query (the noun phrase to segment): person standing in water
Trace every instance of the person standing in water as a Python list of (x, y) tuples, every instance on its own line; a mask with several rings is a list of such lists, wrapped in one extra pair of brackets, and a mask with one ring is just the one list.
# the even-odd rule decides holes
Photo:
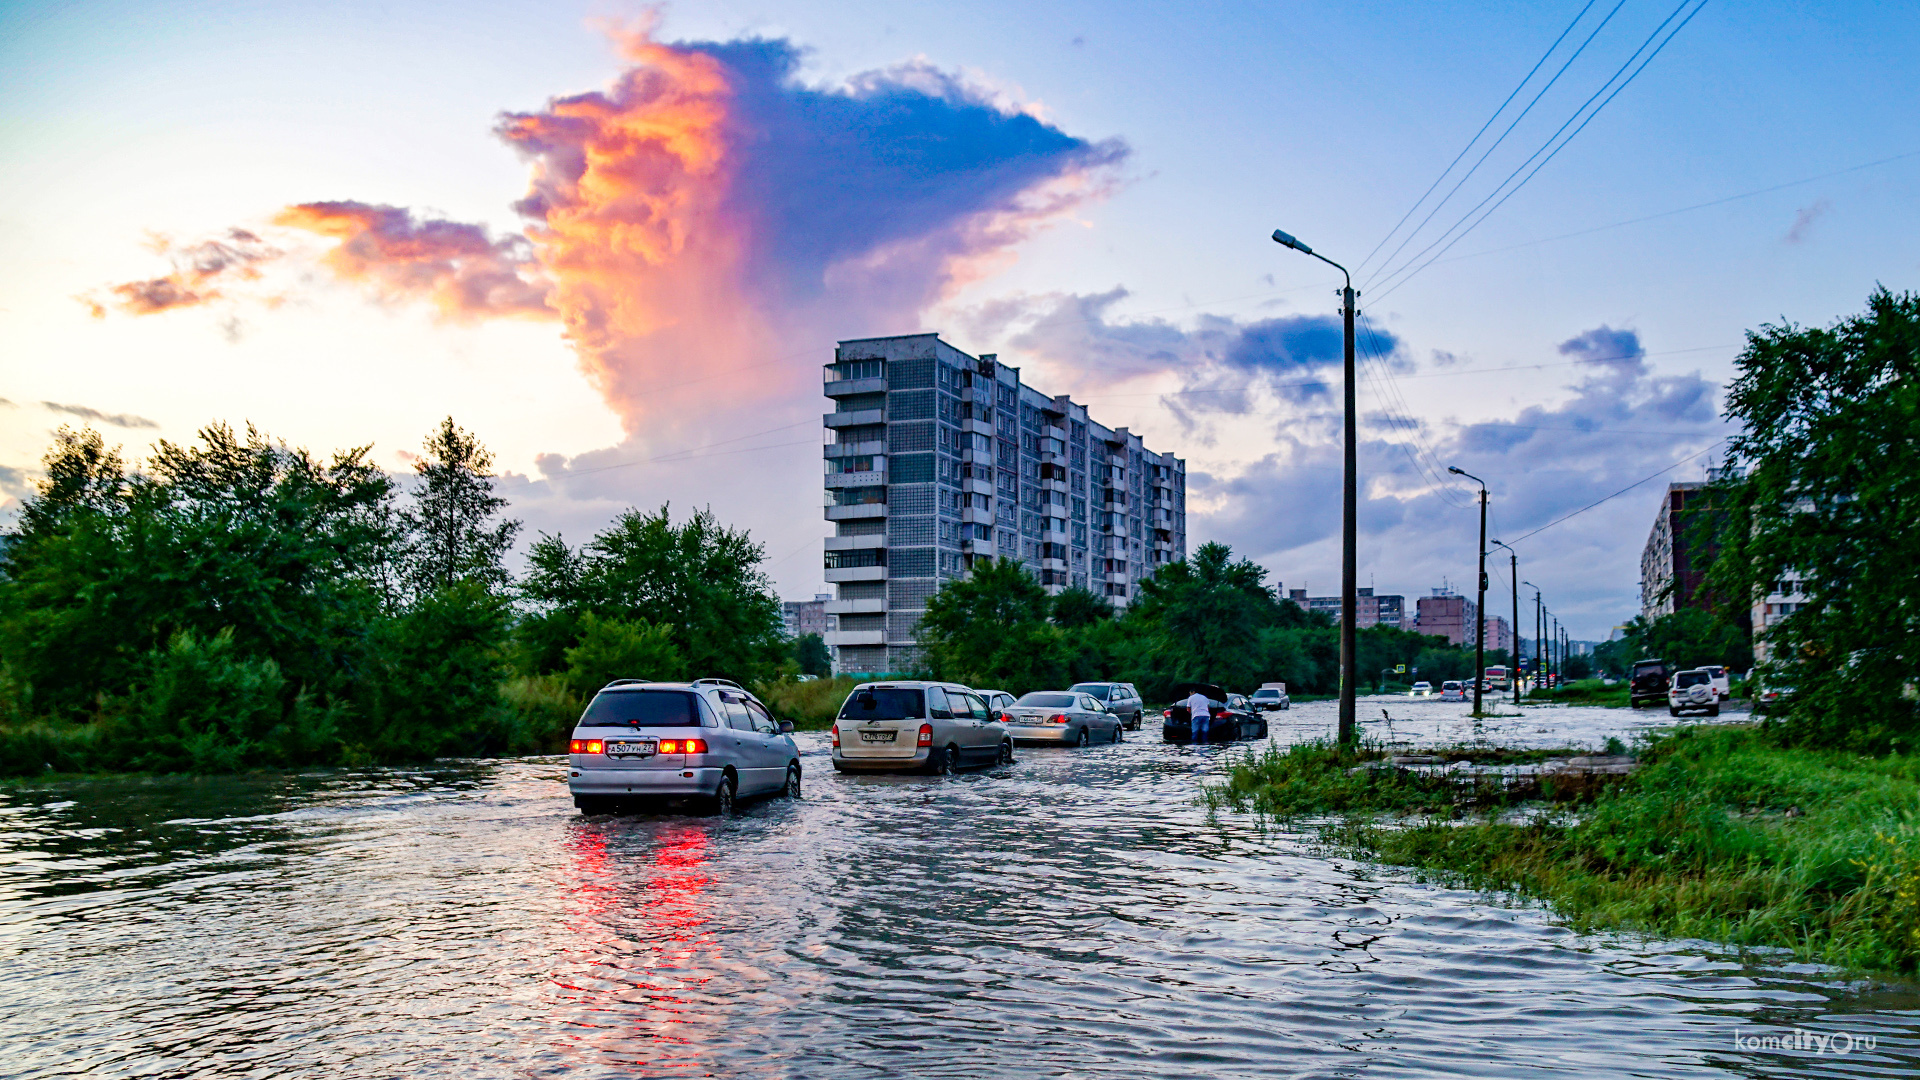
[(1194, 743), (1207, 743), (1209, 739), (1209, 732), (1211, 717), (1211, 703), (1202, 691), (1197, 689), (1181, 703), (1188, 709), (1190, 716), (1190, 741)]

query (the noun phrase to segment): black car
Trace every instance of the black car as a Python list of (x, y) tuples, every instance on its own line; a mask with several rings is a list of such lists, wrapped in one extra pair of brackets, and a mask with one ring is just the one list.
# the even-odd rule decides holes
[(1206, 696), (1212, 706), (1207, 743), (1223, 743), (1246, 739), (1266, 738), (1268, 732), (1266, 719), (1250, 709), (1228, 707), (1230, 696), (1217, 684), (1181, 683), (1172, 688), (1176, 704), (1163, 711), (1163, 740), (1170, 743), (1187, 744), (1192, 742), (1192, 725), (1187, 707), (1181, 702), (1196, 691)]
[(1631, 670), (1629, 694), (1631, 707), (1636, 708), (1647, 702), (1666, 703), (1672, 674), (1663, 659), (1644, 659), (1634, 663)]

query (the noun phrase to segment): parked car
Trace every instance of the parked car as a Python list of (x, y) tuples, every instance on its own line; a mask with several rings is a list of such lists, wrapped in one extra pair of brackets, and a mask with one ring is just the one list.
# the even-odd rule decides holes
[(1767, 713), (1783, 707), (1795, 695), (1796, 687), (1790, 683), (1773, 681), (1763, 678), (1757, 678), (1752, 693), (1752, 710), (1756, 713)]
[(1445, 680), (1441, 685), (1439, 697), (1443, 701), (1467, 701), (1468, 694), (1465, 683), (1455, 680)]
[(740, 797), (777, 793), (799, 796), (802, 772), (791, 722), (775, 722), (766, 707), (751, 693), (713, 679), (689, 683), (616, 680), (594, 695), (574, 728), (569, 745), (569, 785), (576, 807), (586, 814), (610, 813), (623, 803), (647, 800), (699, 800), (722, 813), (731, 813)]
[(1724, 666), (1714, 665), (1703, 665), (1701, 669), (1708, 672), (1710, 677), (1710, 682), (1720, 700), (1724, 701), (1731, 696), (1731, 674)]
[(1251, 696), (1251, 702), (1254, 709), (1261, 712), (1290, 709), (1290, 697), (1287, 692), (1286, 684), (1282, 682), (1263, 683)]
[(862, 684), (850, 692), (829, 732), (833, 767), (838, 771), (927, 771), (947, 774), (966, 767), (1012, 762), (1013, 743), (1002, 723), (994, 719), (982, 696), (960, 684), (925, 681), (902, 681)]
[(1004, 721), (1003, 712), (1014, 703), (1015, 697), (1009, 692), (1001, 690), (982, 690), (973, 691), (981, 696), (988, 706), (989, 713), (992, 719)]
[(1434, 689), (1431, 683), (1425, 680), (1416, 682), (1411, 686), (1409, 697), (1430, 697), (1434, 694)]
[(1629, 692), (1630, 706), (1636, 708), (1647, 702), (1663, 700), (1667, 698), (1671, 680), (1670, 670), (1662, 659), (1644, 659), (1634, 663), (1631, 670)]
[(1720, 712), (1720, 696), (1713, 686), (1711, 673), (1706, 668), (1696, 668), (1678, 672), (1673, 676), (1668, 693), (1669, 714), (1678, 718), (1684, 712), (1700, 711), (1709, 716), (1718, 716)]
[(1118, 716), (1088, 693), (1071, 691), (1035, 691), (1022, 696), (1004, 713), (1008, 734), (1017, 742), (1073, 745), (1083, 747), (1092, 742), (1120, 742), (1123, 738), (1123, 728)]
[(1102, 703), (1105, 708), (1119, 717), (1126, 729), (1139, 730), (1143, 724), (1144, 702), (1134, 684), (1117, 682), (1084, 682), (1072, 685), (1069, 690), (1073, 692), (1086, 693)]
[(1187, 707), (1179, 701), (1197, 691), (1206, 696), (1212, 707), (1207, 742), (1214, 743), (1266, 737), (1268, 732), (1266, 719), (1255, 711), (1231, 708), (1228, 703), (1230, 696), (1216, 684), (1181, 683), (1172, 688), (1177, 703), (1163, 711), (1163, 740), (1170, 743), (1192, 743), (1192, 726)]

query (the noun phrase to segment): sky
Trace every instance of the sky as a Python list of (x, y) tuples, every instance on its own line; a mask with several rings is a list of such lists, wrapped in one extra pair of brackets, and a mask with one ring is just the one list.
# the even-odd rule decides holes
[[(1189, 461), (1189, 546), (1216, 539), (1264, 565), (1282, 587), (1338, 592), (1338, 272), (1267, 239), (1279, 226), (1351, 269), (1362, 293), (1360, 583), (1410, 597), (1473, 583), (1478, 491), (1448, 466), (1485, 478), (1491, 527), (1575, 638), (1600, 638), (1638, 611), (1639, 557), (1666, 481), (1700, 479), (1729, 430), (1722, 404), (1746, 331), (1774, 321), (1824, 325), (1861, 308), (1871, 289), (1920, 285), (1919, 23), (1891, 4), (1757, 5), (1641, 0), (1521, 4), (674, 3), (548, 3), (9, 3), (0, 21), (0, 513), (27, 495), (54, 428), (91, 423), (137, 458), (210, 422), (248, 423), (315, 452), (371, 443), (379, 463), (403, 475), (431, 427), (449, 414), (492, 447), (524, 535), (585, 540), (626, 507), (711, 508), (764, 543), (776, 588), (789, 599), (821, 592), (820, 369), (838, 339), (924, 331), (1021, 367), (1024, 378)], [(1490, 608), (1511, 604), (1502, 548)]]

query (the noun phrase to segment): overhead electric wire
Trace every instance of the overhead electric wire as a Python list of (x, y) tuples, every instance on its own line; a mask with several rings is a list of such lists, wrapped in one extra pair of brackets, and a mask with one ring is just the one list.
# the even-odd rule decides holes
[(1701, 450), (1688, 455), (1657, 471), (1603, 498), (1571, 512), (1544, 525), (1514, 539), (1511, 543), (1517, 544), (1563, 522), (1597, 507), (1688, 462), (1708, 453), (1728, 439), (1722, 437)]
[[(1490, 193), (1419, 253), (1369, 284), (1370, 290), (1376, 283), (1386, 287), (1373, 298), (1377, 302), (1429, 266), (1494, 213), (1536, 175), (1628, 86), (1705, 6), (1708, 0), (1681, 0), (1676, 7), (1606, 82), (1592, 95), (1531, 155), (1517, 167)], [(1640, 56), (1690, 3), (1694, 8), (1641, 60)], [(1507, 185), (1545, 152), (1545, 157), (1508, 190)], [(1616, 88), (1612, 85), (1637, 59), (1641, 61)], [(1559, 137), (1575, 120), (1581, 121), (1563, 140)], [(1603, 92), (1607, 95), (1590, 113), (1586, 110)], [(1499, 200), (1478, 217), (1473, 216), (1497, 196)], [(1428, 259), (1427, 254), (1444, 241), (1444, 245)]]
[(1597, 0), (1588, 1), (1503, 101), (1461, 149), (1454, 159), (1444, 168), (1425, 192), (1414, 202), (1393, 227), (1356, 266), (1356, 270), (1364, 268), (1453, 170), (1539, 70)]

